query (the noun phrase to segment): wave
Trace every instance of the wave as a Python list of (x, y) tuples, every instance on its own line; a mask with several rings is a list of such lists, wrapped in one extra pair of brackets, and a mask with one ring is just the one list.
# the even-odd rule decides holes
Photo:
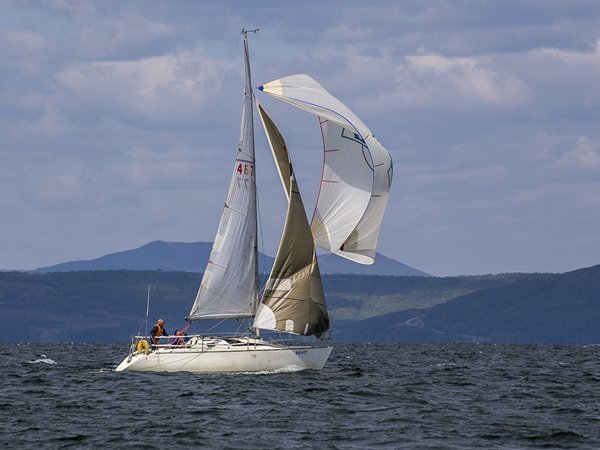
[(31, 361), (27, 361), (27, 363), (32, 364), (37, 364), (41, 363), (51, 365), (57, 365), (59, 364), (55, 361), (49, 358), (41, 358)]
[(241, 372), (245, 374), (260, 375), (272, 374), (281, 373), (296, 372), (304, 370), (305, 368), (301, 366), (297, 365), (290, 365), (288, 366), (276, 369), (252, 372)]

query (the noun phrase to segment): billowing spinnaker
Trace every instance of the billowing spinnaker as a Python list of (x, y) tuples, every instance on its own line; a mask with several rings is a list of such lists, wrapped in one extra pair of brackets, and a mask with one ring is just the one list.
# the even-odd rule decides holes
[(257, 257), (255, 159), (252, 108), (252, 101), (247, 42), (243, 40), (246, 59), (246, 85), (239, 145), (225, 205), (209, 259), (196, 299), (187, 320), (252, 316), (255, 310), (258, 296), (257, 275)]
[[(321, 125), (324, 147), (324, 164), (319, 194), (312, 220), (311, 227), (315, 242), (318, 246), (339, 254), (347, 238), (353, 234), (371, 199), (371, 192), (373, 180), (373, 164), (371, 156), (364, 144), (354, 131), (350, 132), (337, 124), (330, 121), (323, 121)], [(353, 255), (343, 254), (342, 256), (348, 257)]]
[(371, 132), (355, 114), (308, 75), (303, 74), (286, 77), (263, 85), (259, 89), (277, 98), (318, 116), (322, 128), (325, 157), (320, 190), (311, 225), (312, 232), (317, 245), (341, 256), (363, 264), (373, 264), (378, 235), (391, 183), (392, 171), (392, 162), (390, 154), (373, 136)]
[(254, 328), (277, 330), (305, 335), (319, 335), (329, 328), (329, 320), (312, 236), (287, 149), (283, 138), (275, 125), (260, 105), (258, 105), (260, 116), (289, 201), (285, 225), (281, 240), (271, 273), (267, 281), (263, 297), (257, 311), (254, 322)]
[(324, 120), (328, 120), (338, 124), (343, 127), (354, 130), (363, 138), (371, 133), (364, 123), (347, 107), (343, 103), (333, 96), (321, 85), (308, 75), (304, 74), (298, 74), (285, 77), (262, 85), (258, 89), (276, 98), (289, 103), (314, 115), (322, 117)]
[(375, 137), (371, 136), (365, 140), (373, 158), (373, 170), (374, 174), (372, 191), (368, 205), (355, 229), (346, 239), (338, 251), (333, 252), (359, 263), (366, 264), (373, 263), (375, 256), (379, 231), (387, 203), (393, 174), (393, 166), (390, 154), (379, 142)]

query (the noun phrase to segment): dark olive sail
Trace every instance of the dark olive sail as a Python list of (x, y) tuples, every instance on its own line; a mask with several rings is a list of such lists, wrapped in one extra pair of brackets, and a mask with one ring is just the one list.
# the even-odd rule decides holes
[(284, 139), (274, 123), (266, 113), (262, 106), (258, 105), (259, 112), (288, 200), (288, 209), (283, 233), (273, 267), (254, 321), (255, 328), (276, 330), (304, 335), (319, 335), (329, 329), (329, 319), (312, 235)]

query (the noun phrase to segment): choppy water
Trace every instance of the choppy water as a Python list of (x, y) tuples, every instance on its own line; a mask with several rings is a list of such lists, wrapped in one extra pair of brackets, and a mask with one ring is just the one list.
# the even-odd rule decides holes
[(184, 373), (172, 374), (115, 373), (113, 369), (126, 354), (127, 346), (91, 345), (0, 345), (4, 362), (0, 383), (0, 446), (7, 448), (97, 448), (106, 446), (116, 448), (455, 448), (600, 448), (600, 346), (502, 346), (461, 344), (457, 345), (338, 345), (324, 369), (319, 372), (196, 375)]

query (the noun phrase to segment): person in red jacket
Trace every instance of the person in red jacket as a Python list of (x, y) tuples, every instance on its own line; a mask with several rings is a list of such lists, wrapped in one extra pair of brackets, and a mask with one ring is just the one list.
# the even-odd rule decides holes
[(153, 345), (156, 346), (158, 345), (159, 341), (158, 337), (161, 336), (169, 336), (169, 335), (164, 326), (164, 320), (159, 318), (157, 322), (151, 330), (151, 340)]

